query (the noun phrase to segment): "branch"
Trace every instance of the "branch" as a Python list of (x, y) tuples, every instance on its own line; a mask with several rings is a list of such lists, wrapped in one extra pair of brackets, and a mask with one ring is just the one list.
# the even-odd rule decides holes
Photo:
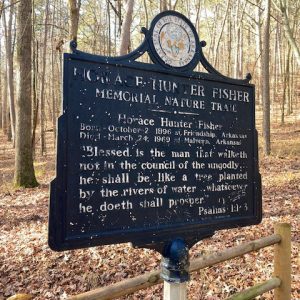
[[(254, 3), (249, 0), (247, 0), (245, 1), (252, 5), (258, 7), (263, 13), (264, 9), (265, 8), (263, 8), (257, 4)], [(282, 24), (278, 19), (271, 14), (270, 13), (270, 17), (280, 24)], [(278, 8), (277, 5), (273, 2), (276, 0), (272, 0), (272, 3), (277, 6), (275, 7)]]
[(4, 0), (2, 0), (0, 4), (0, 18), (1, 20), (2, 13), (4, 9)]
[(118, 16), (119, 19), (121, 19), (121, 15), (120, 12), (117, 11), (116, 7), (112, 4), (110, 0), (108, 0), (108, 2), (117, 16)]
[(55, 24), (50, 23), (44, 24), (46, 23), (39, 23), (35, 25), (42, 26), (51, 26), (64, 31), (67, 33), (69, 33), (69, 31), (65, 28), (59, 26)]
[(275, 8), (281, 13), (281, 11), (279, 7), (275, 1), (276, 0), (272, 0), (272, 2)]
[(245, 10), (247, 3), (247, 2), (246, 0), (243, 8), (242, 9), (241, 19), (240, 17), (241, 21), (238, 26), (238, 30), (240, 28), (243, 20), (243, 15), (244, 17)]
[(264, 11), (264, 9), (259, 5), (252, 2), (248, 0), (245, 1), (252, 5), (257, 7), (262, 11)]
[(257, 23), (254, 17), (253, 17), (245, 11), (246, 12), (244, 12), (247, 17), (254, 23), (257, 25), (258, 25), (258, 21)]
[(178, 2), (178, 0), (176, 0), (173, 6), (173, 10), (177, 9), (176, 8), (176, 6)]
[(21, 1), (22, 0), (17, 0), (16, 2), (8, 4), (7, 6), (4, 6), (4, 0), (0, 1), (2, 2), (0, 5), (0, 19), (4, 10), (11, 7), (12, 6), (13, 6)]

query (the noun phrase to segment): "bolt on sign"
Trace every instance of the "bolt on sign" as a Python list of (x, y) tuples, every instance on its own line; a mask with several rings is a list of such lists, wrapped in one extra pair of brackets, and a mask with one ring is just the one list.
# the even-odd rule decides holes
[[(202, 51), (206, 42), (200, 42), (195, 28), (187, 18), (177, 12), (167, 11), (155, 17), (149, 29), (142, 29), (145, 38), (142, 44), (130, 54), (119, 57), (107, 57), (89, 54), (79, 51), (75, 42), (71, 42), (72, 54), (64, 54), (63, 93), (63, 112), (58, 121), (57, 166), (56, 178), (51, 183), (49, 230), (49, 245), (54, 250), (65, 250), (114, 243), (131, 242), (135, 245), (159, 250), (168, 241), (180, 236), (190, 246), (205, 236), (210, 236), (216, 230), (260, 223), (261, 217), (261, 181), (258, 168), (257, 137), (255, 126), (255, 86), (249, 83), (251, 75), (242, 80), (229, 78), (216, 71), (205, 58)], [(154, 63), (146, 63), (136, 60), (146, 52)], [(206, 69), (207, 73), (193, 71), (199, 63)]]

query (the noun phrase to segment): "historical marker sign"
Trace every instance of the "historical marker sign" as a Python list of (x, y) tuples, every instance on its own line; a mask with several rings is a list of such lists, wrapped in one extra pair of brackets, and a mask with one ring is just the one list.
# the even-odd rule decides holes
[[(175, 12), (165, 12), (155, 18), (142, 46), (131, 54), (119, 58), (101, 57), (74, 50), (73, 54), (64, 54), (64, 86), (63, 113), (58, 122), (57, 176), (51, 186), (49, 242), (52, 249), (61, 250), (130, 241), (136, 244), (157, 249), (167, 240), (182, 236), (190, 244), (218, 229), (257, 224), (261, 218), (261, 188), (257, 157), (257, 136), (255, 128), (254, 87), (246, 80), (236, 80), (224, 77), (212, 68), (203, 55), (195, 29), (185, 17)], [(147, 51), (155, 64), (140, 63), (134, 60)], [(192, 72), (198, 61), (208, 70), (210, 74)]]

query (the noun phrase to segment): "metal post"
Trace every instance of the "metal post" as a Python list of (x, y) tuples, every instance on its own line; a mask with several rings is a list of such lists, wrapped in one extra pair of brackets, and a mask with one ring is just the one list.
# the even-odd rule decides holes
[(161, 265), (162, 269), (161, 273), (161, 277), (164, 281), (164, 300), (187, 300), (187, 283), (189, 279), (189, 251), (188, 247), (183, 239), (178, 238), (172, 241), (165, 249), (163, 253), (163, 257)]

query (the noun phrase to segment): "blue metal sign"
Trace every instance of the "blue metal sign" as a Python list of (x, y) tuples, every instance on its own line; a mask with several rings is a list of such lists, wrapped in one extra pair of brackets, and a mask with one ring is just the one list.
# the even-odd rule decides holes
[[(63, 95), (63, 113), (58, 119), (57, 175), (51, 184), (49, 231), (49, 246), (55, 250), (63, 250), (115, 243), (130, 242), (138, 246), (153, 248), (161, 252), (165, 244), (177, 238), (182, 238), (189, 246), (206, 236), (212, 235), (215, 230), (260, 223), (261, 217), (261, 181), (258, 169), (257, 134), (255, 127), (255, 87), (249, 83), (250, 76), (243, 80), (231, 79), (220, 74), (205, 60), (202, 50), (206, 43), (199, 41), (196, 31), (190, 21), (177, 12), (168, 11), (158, 15), (153, 21), (149, 30), (143, 29), (145, 40), (137, 50), (123, 57), (106, 57), (88, 54), (77, 50), (76, 42), (71, 43), (73, 54), (64, 54)], [(154, 64), (141, 63), (136, 60), (147, 52)], [(194, 68), (200, 63), (209, 73), (194, 72)]]

